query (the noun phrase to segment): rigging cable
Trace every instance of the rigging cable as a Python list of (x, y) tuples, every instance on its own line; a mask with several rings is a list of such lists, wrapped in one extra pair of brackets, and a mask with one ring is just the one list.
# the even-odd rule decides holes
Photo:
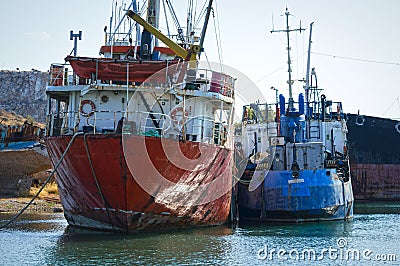
[(181, 42), (185, 43), (185, 39), (183, 35), (183, 29), (181, 27), (178, 19), (172, 5), (171, 5), (170, 1), (166, 0), (165, 2), (166, 2), (170, 12), (172, 18), (175, 26), (178, 32), (177, 37)]
[[(134, 20), (129, 19), (129, 26), (130, 24), (129, 30), (126, 34), (126, 36), (122, 39), (124, 40), (128, 40), (126, 39), (131, 38), (133, 30), (140, 25), (138, 23), (133, 21)], [(138, 13), (139, 14), (144, 14), (144, 13), (147, 9), (145, 5), (145, 3), (140, 9), (139, 11), (138, 7), (139, 9), (139, 5), (138, 3), (136, 7), (134, 7), (131, 5), (127, 8), (133, 7), (133, 10), (133, 11)], [(136, 41), (137, 43), (137, 40)]]
[(193, 13), (193, 0), (189, 0), (188, 2), (187, 15), (187, 24), (186, 35), (188, 39), (187, 42), (190, 43), (190, 39), (192, 28), (193, 16), (192, 11)]
[(399, 105), (399, 109), (400, 107), (400, 100), (398, 96), (393, 102), (386, 110), (382, 115), (383, 116), (389, 111), (396, 102), (397, 101)]
[[(305, 77), (306, 80), (308, 78), (304, 76), (308, 75), (307, 74), (306, 69), (305, 71), (306, 65), (307, 65), (305, 61), (306, 61), (306, 59), (303, 55), (302, 67), (303, 65), (302, 70), (302, 76)], [(306, 50), (305, 49), (305, 34), (303, 34), (302, 37), (303, 37), (302, 44), (302, 51)]]
[(336, 58), (349, 60), (356, 61), (371, 63), (382, 64), (391, 65), (395, 65), (400, 66), (400, 63), (392, 62), (381, 61), (365, 59), (355, 58), (342, 56), (336, 55), (327, 54), (323, 53), (311, 52), (313, 54), (319, 55), (323, 56)]
[[(282, 65), (270, 73), (263, 76), (256, 81), (257, 82), (259, 82), (271, 76), (277, 72), (287, 67), (287, 65)], [(301, 57), (304, 57), (305, 54), (307, 54), (307, 52), (304, 52), (303, 54), (296, 58), (297, 60)]]
[(113, 17), (114, 21), (113, 20), (114, 26), (114, 30), (116, 27), (117, 19), (118, 18), (114, 17), (114, 15), (117, 16), (117, 6), (118, 4), (116, 0), (115, 2), (115, 6), (113, 10), (113, 14), (114, 14)]
[(399, 105), (399, 111), (400, 109), (400, 101), (398, 96), (397, 100)]
[(197, 14), (197, 11), (198, 1), (196, 0), (194, 6), (194, 12), (192, 20), (193, 31), (195, 29), (195, 25), (194, 25)]
[[(296, 70), (297, 80), (299, 77), (299, 62), (298, 57), (299, 59), (298, 50), (298, 37), (297, 35), (300, 33), (296, 31), (296, 58), (297, 58), (296, 63)], [(297, 93), (299, 90), (299, 84), (301, 83), (297, 83)]]
[(171, 37), (171, 33), (170, 32), (168, 19), (167, 14), (165, 3), (166, 2), (162, 1), (164, 13), (165, 18), (166, 22), (167, 31), (168, 33), (168, 37)]
[[(222, 50), (220, 44), (220, 38), (218, 37), (219, 35), (219, 31), (217, 31), (217, 27), (216, 23), (218, 24), (218, 21), (216, 21), (215, 17), (215, 13), (213, 8), (212, 10), (213, 22), (216, 39), (218, 53), (219, 61), (221, 69), (221, 72), (223, 72), (223, 65), (222, 54)], [(217, 15), (218, 17), (218, 13), (217, 11)], [(219, 25), (218, 25), (218, 29), (219, 29)]]
[[(114, 21), (114, 32), (111, 32), (112, 29), (111, 28), (112, 25), (110, 25), (110, 41), (114, 42), (115, 35), (120, 34), (121, 34), (120, 30), (119, 29), (123, 23), (124, 30), (122, 34), (125, 34), (125, 37), (121, 40), (125, 40), (131, 37), (131, 36), (134, 26), (138, 25), (137, 24), (136, 22), (133, 24), (132, 25), (130, 21), (130, 25), (129, 32), (125, 32), (126, 17), (124, 15), (121, 19), (122, 7), (118, 8), (120, 9), (118, 16), (118, 19), (115, 17), (115, 20), (114, 18), (114, 14), (112, 14), (112, 18)], [(139, 13), (142, 14), (146, 11), (147, 11), (147, 8), (145, 4), (144, 4), (141, 9)], [(128, 8), (129, 10), (132, 6), (133, 8), (133, 1), (130, 6)], [(117, 19), (118, 21), (119, 21), (117, 26)], [(117, 14), (115, 14), (115, 16), (117, 16)], [(117, 32), (118, 30), (118, 34)]]
[(217, 22), (218, 36), (219, 43), (220, 45), (221, 63), (223, 66), (223, 62), (222, 47), (221, 34), (220, 27), (219, 16), (218, 5), (218, 1), (215, 1), (216, 14)]
[(201, 11), (200, 12), (198, 17), (194, 24), (194, 27), (197, 27), (199, 23), (200, 23), (202, 18), (205, 14), (206, 13), (207, 1), (205, 1)]
[(211, 70), (212, 69), (210, 63), (206, 52), (204, 52), (204, 56), (205, 55), (208, 66), (209, 69)]

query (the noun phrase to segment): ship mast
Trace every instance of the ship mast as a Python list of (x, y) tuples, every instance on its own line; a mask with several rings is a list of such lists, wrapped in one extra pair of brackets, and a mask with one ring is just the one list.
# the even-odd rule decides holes
[[(307, 61), (306, 78), (305, 88), (306, 104), (306, 117), (309, 121), (310, 119), (310, 108), (309, 103), (310, 99), (309, 93), (310, 85), (309, 81), (310, 73), (310, 60), (311, 54), (312, 34), (312, 27), (314, 23), (313, 21), (310, 25), (310, 33), (309, 38), (308, 55)], [(310, 123), (307, 123), (306, 134), (306, 138), (309, 139), (310, 137)]]
[(311, 53), (312, 35), (312, 27), (314, 23), (313, 21), (310, 25), (310, 32), (309, 39), (308, 54), (307, 61), (306, 78), (305, 88), (306, 100), (307, 109), (306, 113), (308, 117), (309, 114), (308, 110), (309, 100), (309, 90), (310, 86), (309, 82), (310, 72), (310, 59)]
[(192, 44), (193, 42), (193, 38), (192, 38), (194, 33), (193, 24), (193, 0), (188, 0), (188, 4), (187, 19), (187, 29), (186, 33), (187, 43)]
[(211, 12), (213, 1), (214, 0), (210, 0), (208, 5), (205, 18), (204, 23), (201, 34), (201, 37), (199, 45), (200, 46), (199, 59), (202, 51), (203, 51), (203, 47), (208, 24)]
[[(160, 0), (150, 0), (148, 1), (147, 18), (147, 22), (157, 29), (159, 29), (160, 4)], [(158, 44), (158, 40), (159, 39), (155, 38), (155, 45), (157, 48)]]
[(289, 111), (293, 109), (293, 105), (294, 101), (293, 102), (292, 88), (293, 82), (291, 74), (292, 70), (291, 68), (291, 64), (290, 49), (291, 51), (290, 42), (290, 32), (295, 31), (299, 31), (300, 33), (306, 29), (302, 28), (301, 29), (301, 24), (300, 22), (300, 27), (297, 29), (290, 29), (289, 24), (289, 18), (290, 14), (287, 7), (286, 8), (286, 13), (285, 11), (286, 19), (286, 29), (282, 30), (272, 30), (271, 33), (278, 32), (285, 32), (287, 36), (287, 46), (288, 66), (288, 80), (287, 82), (289, 86), (289, 98), (288, 109)]

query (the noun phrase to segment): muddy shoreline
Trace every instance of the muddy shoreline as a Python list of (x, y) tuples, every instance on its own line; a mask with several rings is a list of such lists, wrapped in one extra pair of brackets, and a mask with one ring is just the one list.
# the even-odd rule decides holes
[[(58, 197), (47, 197), (43, 199), (35, 199), (31, 205), (25, 210), (25, 213), (48, 213), (63, 212), (63, 209)], [(5, 197), (0, 199), (0, 213), (17, 213), (20, 211), (30, 202), (31, 198), (9, 198)]]

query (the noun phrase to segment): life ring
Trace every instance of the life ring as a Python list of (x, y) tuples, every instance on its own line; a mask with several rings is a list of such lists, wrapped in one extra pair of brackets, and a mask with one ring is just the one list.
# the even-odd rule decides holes
[[(188, 112), (181, 107), (177, 107), (172, 110), (170, 114), (171, 118), (172, 121), (176, 124), (183, 124), (184, 122), (184, 117), (186, 117), (188, 116)], [(182, 118), (178, 119), (177, 119), (177, 116)]]
[(398, 122), (395, 126), (396, 131), (399, 133), (400, 133), (400, 122)]
[[(80, 109), (80, 113), (84, 116), (88, 116), (88, 117), (93, 115), (96, 110), (94, 102), (90, 100), (84, 100), (81, 102)], [(87, 109), (90, 108), (90, 110)]]
[(359, 126), (363, 126), (365, 121), (365, 117), (364, 119), (363, 115), (358, 115), (356, 119), (355, 124)]

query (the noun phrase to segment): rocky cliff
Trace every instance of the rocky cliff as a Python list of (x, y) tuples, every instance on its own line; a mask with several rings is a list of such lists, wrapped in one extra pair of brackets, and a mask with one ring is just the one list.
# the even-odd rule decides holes
[(44, 122), (46, 113), (46, 97), (45, 90), (50, 75), (46, 72), (42, 72), (34, 70), (30, 71), (18, 71), (0, 70), (0, 108), (26, 117), (29, 115), (39, 122)]

